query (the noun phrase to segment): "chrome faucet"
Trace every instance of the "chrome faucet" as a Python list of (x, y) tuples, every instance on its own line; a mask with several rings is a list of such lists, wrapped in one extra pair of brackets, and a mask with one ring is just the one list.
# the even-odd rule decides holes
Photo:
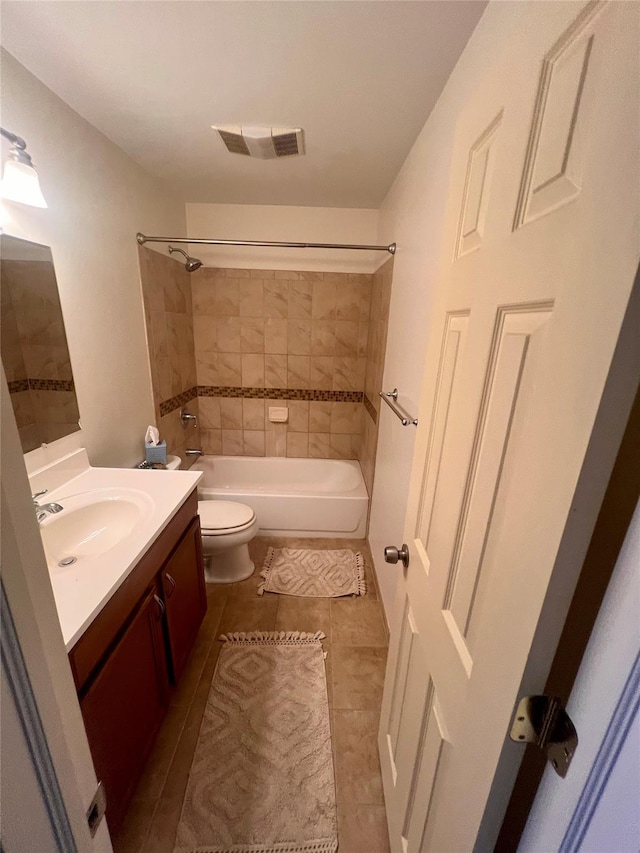
[(192, 414), (187, 411), (186, 407), (180, 408), (180, 416), (183, 428), (186, 428), (192, 421), (194, 426), (197, 426), (197, 416)]
[(200, 449), (197, 449), (189, 448), (185, 450), (185, 454), (188, 456), (195, 456), (199, 457), (204, 455), (204, 451)]
[(48, 489), (44, 489), (32, 495), (32, 499), (38, 523), (42, 523), (49, 514), (56, 514), (63, 510), (63, 506), (57, 503), (52, 502), (42, 505), (38, 504), (37, 499), (48, 492)]

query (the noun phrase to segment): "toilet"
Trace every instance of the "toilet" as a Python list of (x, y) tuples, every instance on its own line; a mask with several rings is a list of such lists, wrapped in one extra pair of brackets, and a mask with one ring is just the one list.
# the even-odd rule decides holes
[(259, 526), (256, 516), (252, 508), (242, 503), (218, 500), (206, 500), (198, 502), (205, 568), (205, 580), (209, 583), (232, 583), (247, 579), (254, 571), (254, 564), (250, 558), (248, 544), (257, 534)]

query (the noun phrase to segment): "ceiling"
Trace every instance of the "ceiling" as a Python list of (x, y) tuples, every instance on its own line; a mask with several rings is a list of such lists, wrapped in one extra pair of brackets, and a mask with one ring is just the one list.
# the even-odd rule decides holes
[[(242, 2), (175, 0), (70, 0), (4, 0), (2, 7), (2, 45), (29, 70), (149, 172), (171, 185), (186, 202), (203, 202), (375, 208), (381, 203), (485, 8), (485, 0), (420, 0), (411, 3), (404, 0), (330, 0)], [(211, 124), (298, 126), (305, 128), (306, 156), (263, 161), (228, 153)]]

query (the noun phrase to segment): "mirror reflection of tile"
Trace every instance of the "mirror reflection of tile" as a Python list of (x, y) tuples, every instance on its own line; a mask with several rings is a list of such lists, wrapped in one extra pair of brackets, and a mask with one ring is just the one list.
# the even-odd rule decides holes
[(79, 412), (53, 260), (49, 247), (4, 234), (0, 238), (1, 254), (0, 269), (1, 319), (0, 340), (2, 360), (24, 453), (78, 430)]

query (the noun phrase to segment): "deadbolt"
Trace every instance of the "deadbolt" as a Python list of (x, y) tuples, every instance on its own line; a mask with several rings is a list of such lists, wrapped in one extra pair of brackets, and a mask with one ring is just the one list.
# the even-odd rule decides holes
[(394, 546), (387, 546), (384, 550), (384, 558), (387, 563), (396, 564), (401, 561), (405, 569), (409, 567), (409, 550), (405, 542), (400, 549)]

